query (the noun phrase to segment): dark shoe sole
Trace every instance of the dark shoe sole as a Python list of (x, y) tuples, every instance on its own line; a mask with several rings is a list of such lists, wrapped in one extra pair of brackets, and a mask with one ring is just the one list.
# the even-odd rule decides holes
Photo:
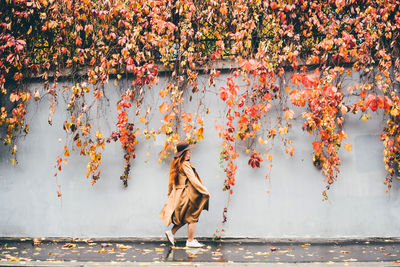
[(171, 244), (174, 246), (175, 245), (173, 241), (172, 243), (172, 241), (169, 237), (166, 231), (165, 234), (167, 238), (167, 239), (170, 243)]

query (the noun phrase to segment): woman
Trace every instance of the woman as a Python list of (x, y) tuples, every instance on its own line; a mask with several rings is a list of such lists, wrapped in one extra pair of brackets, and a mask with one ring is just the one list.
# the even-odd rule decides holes
[(168, 226), (173, 223), (172, 229), (165, 232), (167, 238), (172, 245), (175, 245), (174, 235), (183, 225), (188, 224), (188, 238), (186, 244), (187, 247), (201, 247), (205, 245), (200, 243), (194, 238), (194, 236), (197, 222), (203, 209), (208, 210), (208, 206), (210, 194), (202, 182), (196, 171), (190, 162), (191, 151), (190, 149), (194, 146), (184, 142), (177, 143), (177, 153), (175, 154), (170, 166), (169, 175), (168, 196), (168, 200), (160, 213), (161, 220)]

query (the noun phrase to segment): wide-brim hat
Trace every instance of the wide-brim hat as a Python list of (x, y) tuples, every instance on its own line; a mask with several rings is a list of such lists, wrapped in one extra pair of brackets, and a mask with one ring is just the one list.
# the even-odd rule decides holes
[(193, 148), (194, 147), (196, 146), (194, 144), (190, 144), (184, 141), (180, 141), (182, 142), (177, 143), (176, 148), (177, 148), (177, 152), (175, 153), (174, 158), (176, 158), (180, 156), (186, 151)]

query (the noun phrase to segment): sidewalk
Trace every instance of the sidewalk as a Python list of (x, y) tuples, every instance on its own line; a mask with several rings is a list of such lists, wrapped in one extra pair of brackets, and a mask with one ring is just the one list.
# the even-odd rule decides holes
[(286, 266), (306, 267), (315, 266), (347, 266), (352, 267), (367, 266), (400, 266), (400, 239), (368, 239), (358, 240), (346, 239), (336, 240), (320, 239), (298, 240), (282, 239), (276, 240), (254, 239), (226, 239), (218, 241), (213, 241), (209, 239), (200, 239), (206, 246), (200, 249), (185, 248), (185, 240), (178, 240), (176, 246), (172, 247), (163, 239), (96, 239), (88, 240), (59, 238), (39, 240), (2, 238), (0, 242), (0, 266), (28, 266), (43, 267), (80, 266), (84, 267), (95, 266), (203, 266), (209, 267), (214, 266), (275, 266), (280, 263)]

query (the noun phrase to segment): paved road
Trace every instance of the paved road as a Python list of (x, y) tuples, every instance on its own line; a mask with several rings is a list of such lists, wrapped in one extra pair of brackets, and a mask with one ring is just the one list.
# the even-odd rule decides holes
[(242, 266), (275, 266), (282, 263), (286, 266), (366, 266), (400, 266), (400, 240), (391, 239), (339, 240), (312, 240), (306, 241), (246, 239), (228, 239), (221, 241), (201, 240), (207, 247), (200, 249), (190, 249), (184, 247), (185, 241), (179, 239), (175, 247), (170, 247), (165, 240), (140, 240), (136, 239), (114, 240), (82, 240), (60, 239), (46, 239), (39, 242), (31, 239), (0, 239), (0, 266), (88, 266), (105, 266), (109, 265), (128, 266), (174, 266), (178, 265), (201, 266), (219, 266), (223, 265)]

